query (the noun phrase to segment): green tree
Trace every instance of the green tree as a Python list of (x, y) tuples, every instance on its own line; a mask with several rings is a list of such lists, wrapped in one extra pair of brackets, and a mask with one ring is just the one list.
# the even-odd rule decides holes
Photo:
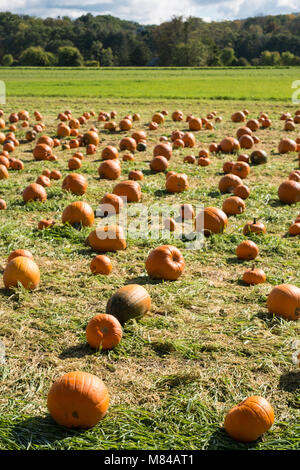
[(12, 55), (10, 54), (5, 54), (2, 59), (2, 64), (5, 66), (10, 66), (12, 65), (14, 60)]
[(265, 50), (267, 51), (263, 51), (260, 56), (260, 65), (264, 65), (273, 66), (280, 65), (281, 61), (281, 57), (279, 52), (277, 51), (272, 51)]
[(187, 43), (181, 43), (176, 46), (173, 52), (172, 59), (172, 65), (177, 66), (194, 66), (194, 67), (206, 65), (208, 58), (208, 51), (205, 45), (201, 41), (197, 40), (192, 40)]
[(234, 49), (230, 47), (227, 47), (223, 49), (220, 55), (220, 58), (223, 65), (228, 66), (232, 65), (232, 64), (236, 59)]
[(114, 64), (114, 58), (113, 53), (111, 48), (110, 47), (108, 48), (104, 48), (101, 50), (100, 59), (100, 66), (113, 66)]
[(19, 59), (20, 64), (26, 66), (49, 66), (54, 65), (56, 61), (54, 56), (51, 52), (46, 52), (42, 47), (38, 46), (39, 47), (30, 47), (23, 51), (20, 56)]
[(64, 66), (68, 67), (69, 66), (73, 67), (82, 66), (84, 61), (82, 56), (80, 52), (76, 47), (64, 46), (63, 47), (59, 47), (58, 52), (58, 65), (60, 66)]

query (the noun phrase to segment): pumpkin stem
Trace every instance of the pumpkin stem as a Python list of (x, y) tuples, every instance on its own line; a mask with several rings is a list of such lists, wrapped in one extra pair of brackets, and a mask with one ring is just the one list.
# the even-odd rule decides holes
[(253, 223), (254, 224), (256, 224), (257, 220), (254, 216)]

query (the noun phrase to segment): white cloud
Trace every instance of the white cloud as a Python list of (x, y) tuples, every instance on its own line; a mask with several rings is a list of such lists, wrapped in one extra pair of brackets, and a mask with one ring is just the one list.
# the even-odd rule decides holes
[(109, 14), (124, 19), (132, 20), (144, 24), (158, 24), (169, 19), (174, 15), (191, 16), (196, 16), (213, 20), (244, 18), (261, 14), (273, 14), (288, 13), (300, 11), (300, 0), (190, 0), (152, 0), (151, 2), (144, 0), (127, 0), (126, 2), (118, 0), (85, 0), (84, 2), (81, 0), (1, 0), (1, 11), (9, 11), (16, 13), (45, 17), (69, 16), (73, 18), (77, 17), (88, 12), (94, 15)]

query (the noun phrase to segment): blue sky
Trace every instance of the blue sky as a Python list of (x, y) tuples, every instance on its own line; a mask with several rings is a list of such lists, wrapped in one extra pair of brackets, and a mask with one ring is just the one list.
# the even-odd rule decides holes
[(300, 12), (300, 0), (207, 0), (129, 0), (125, 1), (115, 0), (104, 0), (100, 1), (94, 0), (0, 0), (0, 11), (8, 11), (20, 14), (26, 14), (44, 17), (70, 16), (72, 19), (89, 12), (94, 15), (109, 14), (124, 19), (136, 21), (143, 24), (158, 24), (169, 19), (174, 15), (193, 16), (197, 16), (209, 21), (214, 20), (244, 18), (251, 16), (270, 14), (282, 14), (296, 12)]

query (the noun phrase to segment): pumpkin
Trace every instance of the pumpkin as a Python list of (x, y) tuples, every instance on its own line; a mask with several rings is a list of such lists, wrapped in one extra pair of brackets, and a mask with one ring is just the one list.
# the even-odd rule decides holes
[(127, 150), (133, 153), (136, 151), (137, 145), (136, 140), (130, 137), (126, 137), (120, 140), (119, 147), (121, 151), (126, 150)]
[(50, 174), (49, 178), (54, 180), (58, 180), (62, 178), (62, 175), (60, 171), (58, 170), (52, 170), (50, 173)]
[(264, 130), (264, 128), (268, 128), (272, 126), (272, 121), (269, 119), (261, 119), (260, 121), (262, 129), (263, 128)]
[(141, 199), (141, 188), (139, 184), (135, 181), (129, 180), (125, 181), (123, 181), (117, 184), (113, 189), (113, 194), (125, 198), (127, 198), (127, 202), (139, 202)]
[(139, 181), (143, 180), (144, 176), (142, 171), (138, 170), (131, 170), (128, 175), (128, 179), (130, 180)]
[(278, 196), (281, 202), (285, 203), (290, 204), (296, 203), (300, 201), (300, 183), (297, 182), (292, 180), (286, 180), (279, 186), (278, 191)]
[(146, 141), (147, 137), (147, 133), (145, 131), (141, 130), (142, 131), (135, 131), (132, 135), (131, 137), (137, 142), (137, 144), (141, 141)]
[(250, 159), (250, 157), (246, 154), (240, 154), (239, 156), (238, 154), (237, 161), (240, 162), (244, 162), (249, 163)]
[(267, 162), (267, 153), (263, 150), (256, 150), (252, 152), (250, 156), (251, 163), (255, 165), (262, 164)]
[(278, 146), (278, 149), (279, 153), (283, 154), (291, 152), (295, 152), (297, 148), (297, 145), (295, 141), (291, 139), (287, 138), (285, 138), (281, 140)]
[(57, 136), (60, 137), (66, 137), (70, 136), (71, 132), (71, 130), (69, 126), (63, 123), (59, 123), (57, 127)]
[(110, 146), (107, 146), (102, 150), (101, 157), (104, 160), (110, 160), (117, 159), (119, 158), (119, 154), (117, 148), (113, 146), (109, 145)]
[(42, 202), (46, 201), (47, 197), (47, 193), (42, 185), (36, 183), (32, 183), (25, 188), (22, 194), (22, 195), (24, 202), (34, 201), (38, 200)]
[(300, 170), (294, 170), (296, 171), (292, 171), (289, 175), (289, 180), (294, 180), (292, 181), (300, 182)]
[(21, 249), (17, 249), (10, 253), (10, 254), (7, 261), (8, 263), (15, 258), (20, 256), (29, 258), (33, 260), (33, 256), (31, 252), (28, 250)]
[(244, 241), (239, 244), (236, 250), (236, 254), (239, 259), (250, 260), (254, 259), (258, 256), (259, 252), (259, 250), (257, 246), (253, 241), (247, 240), (248, 241)]
[(155, 123), (160, 124), (164, 123), (164, 121), (165, 119), (163, 114), (161, 113), (155, 113), (152, 117), (152, 122), (157, 122)]
[(7, 208), (7, 204), (6, 204), (5, 200), (1, 199), (0, 200), (0, 210), (5, 210)]
[(197, 215), (196, 219), (196, 223), (195, 225), (198, 232), (202, 231), (204, 228), (204, 235), (207, 236), (211, 235), (212, 233), (216, 234), (223, 233), (228, 223), (228, 219), (226, 213), (220, 209), (213, 207), (207, 207), (201, 212)]
[(143, 152), (147, 150), (147, 146), (146, 141), (139, 141), (137, 144), (137, 149), (139, 152)]
[(195, 212), (193, 206), (190, 204), (182, 204), (180, 207), (179, 214), (182, 221), (186, 220), (190, 220), (195, 218)]
[(232, 408), (226, 415), (224, 425), (226, 432), (234, 439), (241, 442), (252, 442), (256, 440), (272, 426), (274, 422), (274, 411), (271, 405), (265, 398), (258, 396), (252, 396), (245, 399), (240, 403)]
[(42, 160), (46, 160), (52, 153), (52, 148), (48, 145), (44, 143), (40, 143), (39, 145), (38, 143), (34, 149), (33, 153), (34, 159), (38, 161)]
[(158, 247), (151, 251), (146, 260), (145, 266), (148, 274), (151, 278), (167, 280), (175, 280), (179, 278), (182, 274), (184, 270), (185, 264), (184, 259), (179, 249), (171, 245), (163, 245)]
[(190, 132), (186, 132), (188, 133), (185, 133), (182, 139), (185, 147), (191, 148), (195, 147), (196, 143), (196, 140), (194, 134)]
[(198, 165), (204, 167), (209, 166), (211, 162), (209, 158), (205, 157), (200, 157), (198, 160)]
[(126, 240), (123, 228), (117, 225), (108, 225), (103, 227), (99, 227), (95, 230), (90, 233), (87, 239), (87, 244), (95, 251), (102, 252), (123, 250), (126, 249)]
[(239, 142), (235, 139), (231, 137), (225, 137), (220, 143), (220, 150), (224, 153), (232, 153), (236, 150), (239, 150), (240, 148)]
[(121, 131), (127, 131), (131, 129), (132, 127), (132, 121), (129, 119), (122, 119), (119, 123), (119, 127)]
[(83, 226), (92, 226), (94, 222), (94, 213), (90, 205), (85, 202), (81, 201), (77, 201), (70, 204), (65, 208), (62, 214), (62, 224), (68, 223), (71, 225), (75, 225), (79, 224)]
[(121, 174), (121, 168), (118, 160), (106, 160), (101, 163), (101, 164), (98, 169), (98, 173), (100, 178), (108, 179), (110, 180), (114, 180), (118, 179)]
[(264, 234), (266, 233), (266, 229), (265, 225), (261, 222), (257, 222), (256, 218), (254, 218), (253, 222), (249, 222), (244, 226), (243, 230), (243, 234), (246, 236), (250, 234), (251, 233), (260, 234)]
[(297, 352), (296, 350), (292, 357), (292, 360), (295, 365), (299, 367), (300, 367), (300, 351), (298, 350)]
[(166, 158), (168, 160), (170, 160), (172, 156), (172, 146), (168, 143), (161, 143), (163, 144), (158, 144), (154, 147), (153, 151), (153, 155), (154, 157), (158, 156), (162, 156)]
[(294, 236), (300, 235), (300, 219), (299, 222), (296, 222), (292, 224), (289, 228), (289, 235)]
[(151, 121), (149, 124), (149, 130), (157, 130), (158, 128), (158, 124), (155, 122)]
[(134, 161), (135, 159), (133, 154), (129, 153), (125, 154), (124, 154), (122, 158), (123, 161)]
[(197, 118), (191, 118), (189, 121), (189, 129), (192, 131), (200, 131), (202, 128), (202, 123), (201, 119)]
[(0, 165), (2, 165), (6, 166), (7, 170), (10, 166), (10, 162), (9, 159), (5, 156), (4, 155), (0, 155)]
[(173, 149), (175, 149), (184, 148), (185, 146), (185, 144), (183, 140), (182, 139), (178, 139), (174, 141), (173, 144)]
[(233, 192), (236, 186), (241, 185), (243, 184), (241, 179), (239, 176), (231, 174), (227, 174), (220, 179), (219, 184), (218, 186), (221, 193), (228, 193)]
[(233, 192), (234, 196), (240, 197), (240, 198), (245, 200), (246, 199), (248, 198), (250, 194), (250, 190), (249, 190), (248, 186), (244, 185), (239, 185), (235, 187)]
[(20, 171), (24, 169), (24, 164), (21, 160), (17, 159), (13, 159), (15, 160), (11, 163), (11, 167), (13, 170)]
[(182, 111), (178, 110), (177, 110), (173, 112), (171, 116), (173, 121), (177, 122), (179, 121), (183, 121), (184, 119), (184, 115)]
[(296, 128), (295, 123), (291, 121), (287, 120), (285, 123), (284, 127), (284, 131), (294, 131)]
[(48, 220), (44, 219), (40, 221), (39, 221), (38, 225), (38, 229), (41, 230), (45, 230), (43, 229), (49, 228), (55, 225), (55, 221), (53, 220), (48, 219), (50, 220)]
[(227, 215), (235, 215), (243, 213), (245, 209), (245, 205), (244, 200), (236, 196), (231, 196), (224, 200), (223, 204), (222, 209)]
[(101, 216), (105, 216), (113, 214), (119, 214), (120, 210), (123, 208), (124, 204), (123, 199), (115, 194), (111, 194), (107, 193), (103, 197), (100, 202), (100, 210)]
[(259, 121), (255, 119), (251, 119), (246, 123), (246, 127), (250, 129), (253, 132), (257, 131), (259, 128)]
[(117, 318), (112, 315), (104, 314), (100, 314), (93, 317), (89, 322), (86, 329), (86, 335), (87, 341), (92, 348), (97, 349), (110, 350), (117, 346), (121, 340), (122, 336), (122, 328)]
[(36, 183), (39, 184), (44, 187), (49, 187), (51, 186), (51, 182), (49, 178), (48, 177), (44, 175), (40, 175), (36, 180)]
[(18, 283), (21, 283), (25, 289), (29, 290), (33, 290), (39, 285), (40, 279), (40, 274), (39, 269), (35, 262), (31, 258), (24, 256), (17, 256), (12, 259), (8, 263), (4, 271), (3, 276), (3, 280), (4, 284), (7, 289), (14, 287), (17, 287)]
[(70, 174), (65, 177), (62, 183), (62, 189), (68, 191), (69, 191), (76, 195), (84, 195), (87, 189), (87, 182), (86, 178), (82, 175), (73, 173), (74, 174)]
[(249, 127), (245, 126), (241, 126), (243, 127), (238, 128), (236, 133), (237, 139), (240, 139), (243, 135), (247, 135), (252, 136), (252, 131)]
[(210, 154), (209, 156), (209, 151), (206, 149), (200, 149), (199, 153), (198, 154), (199, 157), (202, 157), (209, 158)]
[(179, 193), (184, 191), (189, 188), (188, 187), (188, 181), (187, 176), (186, 174), (178, 173), (173, 174), (175, 175), (170, 175), (166, 180), (166, 191), (172, 193)]
[(226, 161), (223, 165), (223, 171), (226, 175), (227, 174), (232, 172), (232, 167), (233, 169), (234, 162), (230, 161)]
[(191, 155), (186, 155), (188, 156), (185, 156), (183, 161), (186, 163), (194, 164), (196, 161), (196, 160), (195, 156)]
[(47, 399), (47, 404), (49, 412), (55, 422), (68, 428), (79, 428), (86, 429), (95, 426), (105, 415), (109, 406), (109, 396), (107, 388), (101, 379), (87, 372), (75, 371), (63, 375), (53, 383), (49, 391)]
[(245, 115), (242, 111), (239, 111), (232, 114), (231, 118), (232, 122), (239, 123), (237, 122), (242, 122), (246, 120), (246, 116)]
[(232, 168), (232, 173), (242, 179), (246, 179), (250, 172), (250, 166), (245, 162), (240, 161), (235, 163)]
[(90, 269), (93, 274), (97, 274), (108, 275), (111, 273), (112, 269), (112, 265), (109, 257), (108, 257), (104, 255), (98, 255), (93, 258), (93, 259), (90, 264)]
[(168, 166), (168, 161), (165, 157), (161, 156), (156, 156), (150, 163), (150, 167), (152, 171), (158, 172), (162, 172), (166, 170)]
[(259, 268), (255, 268), (254, 265), (252, 268), (245, 271), (243, 275), (243, 280), (246, 284), (253, 285), (264, 283), (266, 280), (266, 276), (263, 270)]
[(108, 301), (106, 308), (106, 313), (113, 316), (117, 318), (120, 323), (123, 324), (131, 319), (137, 319), (142, 317), (146, 313), (150, 310), (151, 306), (151, 299), (146, 289), (139, 285), (133, 284), (129, 284), (116, 291)]
[(240, 148), (245, 149), (250, 149), (254, 146), (254, 142), (253, 138), (249, 135), (242, 135), (239, 139)]
[(163, 225), (164, 229), (171, 231), (169, 232), (174, 232), (176, 229), (176, 223), (174, 219), (172, 218), (166, 218), (165, 220), (164, 218)]
[(300, 288), (290, 284), (281, 284), (273, 288), (269, 294), (267, 300), (267, 307), (270, 314), (275, 314), (288, 320), (298, 320), (300, 317)]
[(8, 171), (5, 165), (1, 164), (0, 165), (0, 180), (5, 179), (7, 179), (9, 176)]
[(177, 130), (176, 130), (172, 132), (171, 137), (172, 142), (174, 142), (179, 139), (180, 140), (181, 138), (181, 141), (184, 135), (184, 132)]
[(52, 138), (46, 135), (41, 135), (37, 141), (37, 145), (41, 144), (45, 144), (52, 148), (54, 147), (54, 142)]
[(89, 145), (91, 144), (97, 147), (99, 143), (99, 136), (97, 132), (93, 131), (87, 131), (83, 136), (83, 141), (85, 145)]
[(88, 144), (86, 148), (86, 154), (89, 155), (94, 155), (96, 153), (97, 149), (95, 145), (93, 144)]

